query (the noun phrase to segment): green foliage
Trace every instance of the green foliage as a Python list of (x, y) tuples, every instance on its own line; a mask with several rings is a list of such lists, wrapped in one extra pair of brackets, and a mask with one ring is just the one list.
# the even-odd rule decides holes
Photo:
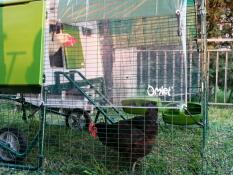
[(210, 126), (207, 147), (206, 151), (207, 167), (207, 173), (205, 174), (225, 175), (229, 175), (233, 174), (233, 150), (232, 152), (233, 144), (232, 140), (233, 132), (233, 120), (232, 122), (233, 114), (233, 110), (232, 108), (226, 109), (228, 108), (210, 108), (209, 113), (210, 122)]
[(233, 12), (232, 11), (233, 1), (219, 0), (207, 0), (207, 19), (208, 23), (207, 27), (208, 37), (210, 38), (215, 37), (219, 37), (226, 33), (232, 34), (231, 29), (230, 27), (224, 26), (223, 30), (221, 32), (219, 25), (222, 24), (224, 25), (224, 23), (231, 23), (231, 17)]

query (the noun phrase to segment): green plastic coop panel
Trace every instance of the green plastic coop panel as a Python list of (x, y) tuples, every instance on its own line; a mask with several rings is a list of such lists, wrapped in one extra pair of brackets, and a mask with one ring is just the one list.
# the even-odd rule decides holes
[(11, 86), (12, 87), (28, 87), (26, 86), (40, 87), (42, 84), (43, 62), (43, 49), (44, 17), (44, 1), (34, 0), (0, 0), (0, 67), (0, 88), (7, 86), (9, 90)]
[(68, 69), (79, 69), (84, 67), (84, 56), (82, 48), (82, 44), (81, 41), (78, 27), (73, 26), (65, 24), (64, 25), (64, 32), (66, 32), (73, 36), (73, 37), (77, 39), (77, 42), (71, 47), (65, 47), (64, 50), (65, 51), (66, 67)]

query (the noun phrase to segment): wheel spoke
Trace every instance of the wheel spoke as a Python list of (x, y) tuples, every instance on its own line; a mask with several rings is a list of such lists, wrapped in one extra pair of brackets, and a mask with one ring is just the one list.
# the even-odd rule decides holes
[(3, 133), (3, 136), (2, 137), (4, 141), (7, 141), (7, 136), (8, 138), (7, 133)]
[[(5, 132), (4, 132), (0, 135), (0, 139), (5, 142), (5, 143), (9, 145), (10, 148), (16, 151), (19, 151), (20, 144), (17, 136), (13, 133), (9, 131)], [(0, 157), (5, 161), (10, 161), (15, 160), (15, 156), (11, 153), (3, 149), (0, 149)]]
[(73, 113), (69, 116), (68, 121), (68, 123), (71, 129), (78, 130), (82, 131), (86, 125), (86, 121), (84, 115), (80, 113)]
[(7, 141), (8, 143), (12, 143), (13, 139), (11, 135), (8, 133), (7, 136)]
[[(17, 128), (3, 128), (1, 129), (0, 130), (0, 140), (2, 140), (6, 145), (7, 146), (13, 150), (19, 153), (22, 153), (26, 151), (27, 147), (27, 141), (25, 137), (21, 131)], [(15, 154), (11, 153), (12, 152), (5, 150), (7, 149), (0, 148), (0, 159), (7, 162), (13, 162), (21, 160), (25, 158), (26, 157), (16, 157)]]

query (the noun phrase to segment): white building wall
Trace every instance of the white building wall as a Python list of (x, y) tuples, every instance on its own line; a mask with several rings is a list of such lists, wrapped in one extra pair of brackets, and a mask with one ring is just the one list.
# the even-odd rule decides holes
[(136, 48), (128, 48), (124, 49), (116, 49), (115, 52), (115, 58), (113, 66), (113, 95), (114, 103), (119, 104), (122, 99), (128, 97), (135, 97), (137, 93), (137, 55)]

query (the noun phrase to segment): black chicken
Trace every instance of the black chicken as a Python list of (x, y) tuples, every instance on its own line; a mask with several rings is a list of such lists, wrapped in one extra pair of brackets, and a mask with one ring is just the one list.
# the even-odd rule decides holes
[(95, 127), (96, 134), (101, 142), (105, 145), (112, 148), (120, 153), (120, 157), (129, 159), (130, 162), (135, 162), (139, 159), (150, 153), (155, 142), (155, 137), (158, 132), (158, 126), (157, 122), (158, 114), (158, 110), (155, 106), (150, 104), (147, 111), (144, 116), (138, 116), (127, 120), (123, 120), (113, 124), (97, 123), (91, 127)]

